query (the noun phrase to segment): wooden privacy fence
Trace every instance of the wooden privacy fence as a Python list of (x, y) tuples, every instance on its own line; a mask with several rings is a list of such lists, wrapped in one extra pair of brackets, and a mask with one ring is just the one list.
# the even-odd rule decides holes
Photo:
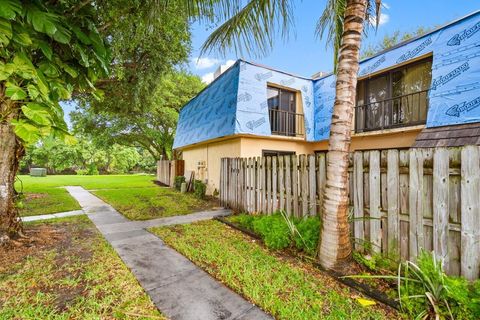
[[(467, 146), (462, 148), (417, 149), (356, 151), (350, 155), (349, 184), (349, 200), (352, 214), (351, 227), (356, 249), (363, 250), (367, 243), (373, 251), (395, 258), (414, 260), (422, 248), (432, 252), (441, 260), (447, 272), (453, 275), (462, 275), (469, 279), (479, 278), (480, 268), (480, 148), (476, 146)], [(326, 154), (313, 155), (243, 158), (223, 158), (221, 164), (220, 199), (222, 205), (240, 211), (252, 213), (259, 212), (269, 214), (277, 210), (283, 210), (295, 216), (321, 215), (323, 194), (326, 181)]]
[(184, 160), (159, 160), (157, 163), (157, 180), (163, 184), (168, 186), (173, 187), (174, 185), (175, 176), (184, 176)]

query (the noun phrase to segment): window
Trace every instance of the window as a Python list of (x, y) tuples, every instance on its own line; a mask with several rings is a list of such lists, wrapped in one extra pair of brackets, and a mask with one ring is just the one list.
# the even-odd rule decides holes
[(294, 155), (295, 155), (295, 152), (291, 151), (284, 151), (266, 150), (262, 150), (262, 155), (263, 157), (274, 156)]
[(369, 79), (359, 81), (357, 85), (356, 114), (356, 131), (359, 132), (414, 125), (425, 123), (428, 109), (428, 90), (431, 84), (431, 77), (432, 57), (389, 71)]
[(267, 86), (267, 97), (269, 112), (270, 123), (272, 134), (290, 136), (296, 136), (303, 135), (304, 122), (303, 115), (296, 112), (296, 93), (288, 90)]

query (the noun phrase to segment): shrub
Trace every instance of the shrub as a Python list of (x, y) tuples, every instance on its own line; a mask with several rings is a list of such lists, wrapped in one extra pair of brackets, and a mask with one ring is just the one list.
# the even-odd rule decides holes
[(288, 247), (291, 243), (290, 231), (287, 225), (283, 219), (280, 215), (271, 215), (269, 216), (260, 216), (256, 217), (253, 221), (253, 231), (261, 236), (266, 246), (273, 249), (283, 249)]
[(200, 180), (195, 180), (194, 183), (194, 195), (199, 199), (203, 199), (205, 198), (206, 190), (206, 184), (204, 183)]
[(429, 315), (433, 318), (462, 319), (480, 319), (480, 284), (478, 280), (474, 284), (469, 284), (464, 278), (447, 276), (444, 271), (440, 262), (429, 252), (422, 251), (417, 259), (417, 264), (409, 261), (400, 265), (399, 271), (400, 287), (399, 292), (403, 310), (410, 316), (422, 318)]
[(91, 164), (85, 169), (80, 169), (76, 170), (76, 174), (79, 175), (98, 175), (99, 173), (97, 166), (95, 164)]
[(236, 215), (231, 217), (232, 222), (236, 223), (245, 228), (253, 231), (253, 223), (255, 216), (254, 216), (247, 214), (239, 214), (241, 215)]
[(317, 217), (310, 217), (303, 219), (289, 217), (284, 213), (278, 212), (272, 215), (258, 215), (258, 216), (243, 214), (232, 217), (232, 221), (247, 229), (252, 230), (261, 237), (267, 247), (273, 249), (283, 249), (293, 245), (298, 249), (305, 252), (310, 255), (314, 255), (316, 250), (320, 232), (320, 219)]
[(297, 232), (294, 237), (295, 245), (298, 249), (305, 251), (308, 255), (314, 255), (317, 247), (320, 233), (320, 219), (316, 217), (309, 217), (305, 219), (300, 219), (296, 224)]
[(174, 179), (174, 186), (176, 190), (180, 191), (182, 183), (186, 182), (185, 176), (176, 176)]

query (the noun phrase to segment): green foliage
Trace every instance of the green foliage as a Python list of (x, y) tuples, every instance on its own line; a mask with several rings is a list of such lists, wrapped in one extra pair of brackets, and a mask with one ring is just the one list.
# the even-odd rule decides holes
[(287, 217), (284, 213), (278, 212), (271, 215), (254, 215), (242, 214), (231, 217), (232, 221), (247, 229), (251, 230), (259, 235), (265, 243), (266, 246), (272, 249), (284, 249), (288, 247), (294, 246), (298, 249), (310, 255), (314, 255), (318, 244), (320, 228), (320, 219), (317, 217), (309, 217), (302, 219), (299, 218)]
[[(105, 47), (92, 18), (93, 5), (87, 6), (83, 10), (71, 11), (73, 3), (67, 1), (53, 2), (23, 2), (16, 0), (3, 0), (0, 4), (0, 29), (2, 30), (0, 38), (0, 85), (5, 88), (5, 99), (0, 110), (0, 122), (6, 121), (13, 125), (16, 135), (26, 144), (30, 144), (45, 136), (51, 135), (63, 139), (69, 143), (74, 142), (67, 132), (67, 127), (63, 119), (63, 112), (58, 102), (70, 98), (74, 90), (80, 92), (90, 92), (98, 95), (93, 85), (98, 77), (107, 75), (107, 65), (110, 59), (109, 52)], [(88, 34), (88, 38), (96, 39), (95, 43), (85, 43), (78, 35), (82, 33)]]
[(452, 277), (446, 275), (439, 261), (430, 253), (422, 251), (417, 259), (417, 264), (409, 261), (400, 266), (398, 279), (400, 283), (399, 293), (402, 309), (411, 317), (423, 318), (429, 315), (441, 318), (456, 319), (476, 319), (480, 318), (480, 282), (477, 280), (474, 284), (469, 284), (464, 278)]
[(87, 103), (82, 103), (80, 109), (70, 115), (76, 132), (93, 139), (100, 140), (105, 144), (118, 144), (139, 147), (147, 151), (156, 159), (164, 158), (165, 159), (172, 158), (172, 149), (179, 110), (184, 105), (204, 87), (199, 77), (183, 72), (171, 72), (156, 80), (156, 87), (144, 102), (131, 111), (133, 102), (127, 97), (118, 102), (116, 94), (112, 99), (101, 101), (91, 101)]
[(315, 217), (308, 217), (308, 218), (297, 221), (295, 225), (298, 231), (294, 236), (295, 246), (299, 249), (304, 251), (308, 254), (313, 256), (317, 247), (319, 238), (320, 230), (320, 219)]
[(78, 136), (78, 143), (73, 145), (62, 142), (52, 138), (45, 138), (34, 144), (30, 145), (26, 148), (26, 154), (21, 164), (22, 171), (27, 172), (30, 167), (34, 166), (38, 166), (47, 168), (50, 174), (67, 173), (76, 173), (82, 175), (94, 175), (99, 173), (127, 173), (133, 170), (147, 172), (152, 172), (155, 167), (155, 162), (152, 156), (136, 148), (123, 146), (116, 144), (110, 145), (100, 144)]
[(354, 250), (353, 255), (354, 260), (360, 264), (368, 268), (369, 270), (377, 272), (384, 271), (391, 271), (396, 270), (397, 266), (398, 266), (396, 261), (390, 258), (382, 256), (381, 254), (372, 252), (366, 255)]
[(254, 217), (256, 218), (253, 222), (253, 231), (259, 235), (260, 235), (266, 246), (272, 249), (283, 249), (288, 247), (292, 243), (291, 234), (287, 224), (281, 215), (278, 214), (274, 215), (269, 215)]
[(176, 190), (180, 191), (182, 183), (184, 183), (186, 181), (185, 176), (176, 176), (174, 181), (174, 185)]
[(360, 59), (365, 59), (374, 55), (382, 51), (390, 48), (396, 45), (401, 42), (408, 40), (417, 36), (420, 36), (430, 31), (430, 28), (418, 27), (415, 31), (411, 32), (404, 32), (396, 31), (391, 34), (386, 34), (380, 42), (376, 44), (370, 44), (364, 48), (362, 50), (360, 54)]
[(87, 165), (89, 166), (85, 169), (80, 169), (76, 170), (77, 175), (98, 175), (99, 173), (98, 169), (96, 165), (92, 163), (93, 164)]
[(206, 184), (200, 180), (195, 180), (194, 183), (194, 194), (196, 198), (200, 199), (204, 199), (206, 194)]

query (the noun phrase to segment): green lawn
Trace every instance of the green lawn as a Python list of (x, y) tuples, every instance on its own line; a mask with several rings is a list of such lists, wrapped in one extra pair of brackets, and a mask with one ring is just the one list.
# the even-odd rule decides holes
[(24, 208), (19, 211), (22, 216), (27, 216), (56, 213), (61, 212), (81, 209), (77, 201), (70, 196), (63, 186), (81, 186), (87, 189), (96, 189), (133, 188), (151, 187), (153, 184), (154, 175), (104, 175), (88, 176), (66, 175), (53, 175), (45, 177), (33, 177), (26, 175), (19, 175), (16, 184), (17, 191), (23, 191), (25, 197), (23, 201)]
[(399, 317), (396, 313), (379, 305), (367, 307), (362, 307), (356, 300), (360, 295), (325, 275), (309, 263), (275, 254), (247, 236), (216, 221), (207, 221), (188, 225), (182, 225), (150, 229), (168, 244), (228, 286), (271, 314), (277, 319), (395, 319)]
[(216, 205), (216, 201), (196, 199), (192, 194), (181, 194), (173, 189), (160, 187), (153, 183), (154, 175), (103, 175), (89, 176), (61, 175), (53, 176), (43, 177), (20, 176), (16, 186), (18, 190), (22, 190), (22, 184), (25, 196), (24, 207), (21, 211), (22, 216), (46, 214), (81, 209), (78, 204), (62, 186), (81, 186), (95, 194), (114, 207), (128, 218), (134, 220), (143, 220), (176, 215), (181, 215), (211, 209)]
[(154, 186), (155, 187), (128, 189), (112, 189), (96, 190), (93, 193), (111, 205), (128, 218), (132, 220), (146, 220), (156, 218), (187, 214), (199, 211), (207, 210), (211, 209), (217, 205), (216, 201), (208, 200), (200, 200), (196, 198), (191, 194), (182, 194), (173, 189)]
[(164, 319), (128, 269), (108, 243), (101, 236), (87, 217), (82, 216), (48, 222), (26, 224), (25, 231), (29, 237), (22, 246), (14, 245), (0, 248), (0, 319)]
[(64, 186), (81, 186), (89, 190), (95, 189), (118, 188), (128, 188), (151, 187), (155, 176), (151, 175), (138, 174), (136, 175), (95, 175), (91, 176), (85, 175), (52, 175), (45, 177), (31, 177), (27, 175), (20, 175), (19, 178), (23, 183), (25, 191), (31, 188), (46, 188)]

